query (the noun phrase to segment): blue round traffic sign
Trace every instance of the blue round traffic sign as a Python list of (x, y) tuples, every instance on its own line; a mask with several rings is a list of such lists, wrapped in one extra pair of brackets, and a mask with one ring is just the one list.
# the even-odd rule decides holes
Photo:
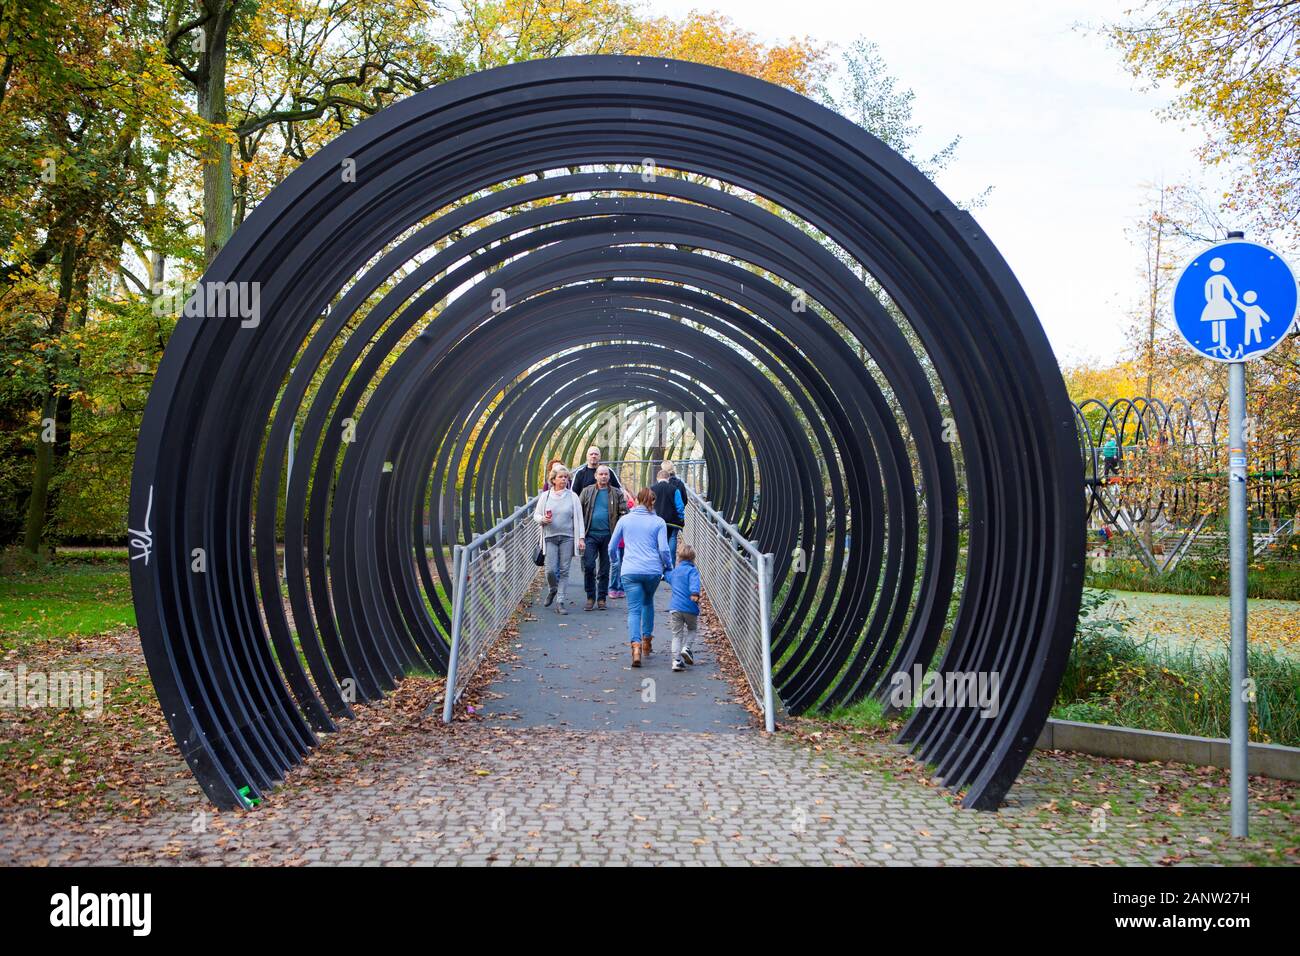
[(1180, 333), (1191, 346), (1207, 358), (1223, 362), (1243, 361), (1258, 357), (1281, 343), (1295, 321), (1300, 303), (1300, 293), (1295, 276), (1279, 254), (1265, 246), (1243, 240), (1229, 240), (1207, 248), (1187, 264), (1177, 280), (1173, 295), (1174, 320)]

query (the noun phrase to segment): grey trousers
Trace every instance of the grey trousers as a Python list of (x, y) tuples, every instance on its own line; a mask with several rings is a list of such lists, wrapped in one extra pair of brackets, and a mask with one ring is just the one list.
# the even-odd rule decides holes
[(684, 648), (689, 649), (689, 637), (696, 632), (698, 627), (698, 615), (683, 611), (671, 610), (669, 614), (669, 624), (672, 637), (672, 653), (674, 657), (678, 656)]
[(557, 599), (562, 606), (565, 602), (567, 586), (569, 578), (574, 546), (572, 535), (556, 537), (545, 538), (545, 564), (548, 585), (557, 592)]

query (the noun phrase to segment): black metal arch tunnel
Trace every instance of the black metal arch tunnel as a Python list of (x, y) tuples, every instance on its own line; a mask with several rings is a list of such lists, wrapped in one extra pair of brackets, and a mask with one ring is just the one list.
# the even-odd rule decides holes
[[(198, 781), (215, 804), (233, 807), (273, 786), (356, 701), (374, 700), (415, 667), (446, 668), (450, 579), (443, 548), (490, 526), (535, 492), (545, 460), (593, 441), (604, 417), (618, 404), (697, 411), (708, 427), (686, 436), (706, 462), (712, 502), (777, 560), (773, 645), (778, 693), (792, 710), (824, 708), (872, 694), (888, 702), (894, 677), (936, 663), (942, 673), (995, 674), (1002, 698), (992, 714), (971, 705), (917, 709), (902, 734), (973, 807), (997, 807), (1045, 721), (1069, 650), (1081, 590), (1084, 535), (1074, 414), (1046, 339), (1022, 291), (979, 227), (912, 167), (855, 125), (790, 92), (726, 71), (668, 60), (581, 56), (514, 65), (459, 80), (399, 103), (329, 144), (268, 196), (213, 263), (167, 348), (144, 416), (132, 489), (133, 584), (142, 644), (168, 722)], [(221, 317), (230, 290), (257, 290), (255, 320)], [(957, 456), (963, 468), (968, 527), (961, 537)], [(281, 467), (292, 436), (297, 440), (293, 468)]]

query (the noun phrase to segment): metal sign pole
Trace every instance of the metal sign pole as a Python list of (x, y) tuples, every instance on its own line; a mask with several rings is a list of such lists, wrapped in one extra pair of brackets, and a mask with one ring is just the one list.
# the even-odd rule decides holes
[(1231, 833), (1235, 838), (1248, 835), (1249, 763), (1249, 706), (1255, 695), (1248, 675), (1247, 612), (1249, 530), (1247, 508), (1248, 456), (1246, 429), (1245, 362), (1257, 359), (1281, 343), (1293, 323), (1300, 317), (1300, 289), (1295, 274), (1278, 252), (1258, 243), (1245, 241), (1244, 232), (1232, 231), (1223, 242), (1213, 243), (1188, 260), (1174, 285), (1171, 305), (1176, 327), (1190, 347), (1205, 358), (1228, 364), (1229, 386), (1228, 483), (1230, 607), (1230, 771)]
[(1229, 365), (1229, 507), (1230, 525), (1229, 552), (1231, 637), (1230, 652), (1231, 687), (1230, 721), (1231, 831), (1234, 837), (1248, 836), (1248, 763), (1247, 622), (1247, 450), (1245, 446), (1244, 424), (1246, 412), (1244, 362), (1234, 362)]

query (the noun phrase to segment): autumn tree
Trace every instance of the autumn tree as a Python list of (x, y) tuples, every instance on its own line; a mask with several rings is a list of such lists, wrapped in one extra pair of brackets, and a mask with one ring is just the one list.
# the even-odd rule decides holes
[(359, 121), (401, 99), (469, 72), (465, 55), (440, 39), (439, 8), (422, 0), (283, 0), (259, 7), (247, 24), (247, 35), (230, 70), (230, 123), (238, 150), (234, 179), (234, 224), (238, 225), (263, 196), (316, 150)]
[(783, 43), (766, 44), (722, 14), (693, 11), (681, 21), (665, 17), (651, 18), (634, 22), (621, 40), (619, 52), (684, 60), (720, 67), (757, 77), (807, 95), (813, 94), (824, 79), (829, 68), (826, 45), (806, 39), (793, 38)]
[[(909, 93), (891, 79), (873, 48), (856, 45), (857, 81), (841, 88), (829, 49), (804, 38), (767, 43), (725, 16), (705, 12), (670, 18), (647, 14), (631, 0), (106, 0), (0, 0), (0, 360), (6, 368), (0, 395), (0, 533), (32, 545), (71, 534), (91, 537), (121, 534), (134, 436), (153, 371), (170, 334), (172, 317), (153, 314), (152, 299), (165, 280), (193, 278), (269, 191), (335, 136), (397, 100), (476, 70), (535, 58), (590, 53), (616, 53), (681, 58), (744, 72), (827, 101), (932, 173), (951, 157), (951, 148), (914, 156)], [(42, 441), (45, 421), (55, 421), (55, 442)]]
[(198, 117), (205, 123), (199, 143), (203, 198), (204, 260), (210, 263), (228, 239), (233, 228), (232, 155), (232, 136), (228, 130), (227, 73), (232, 25), (237, 15), (247, 11), (251, 4), (248, 0), (165, 0), (162, 10), (162, 35), (169, 63), (192, 88)]
[(62, 38), (57, 44), (15, 44), (5, 65), (4, 93), (0, 108), (0, 138), (18, 160), (3, 167), (0, 193), (22, 209), (8, 218), (3, 259), (9, 264), (0, 305), (8, 367), (24, 384), (10, 392), (17, 401), (25, 391), (31, 410), (32, 474), (22, 537), (25, 549), (34, 553), (41, 543), (49, 513), (49, 492), (57, 467), (70, 451), (72, 402), (85, 397), (78, 384), (81, 343), (90, 308), (89, 293), (97, 274), (114, 274), (126, 237), (139, 230), (143, 215), (141, 175), (150, 165), (151, 144), (172, 134), (162, 128), (149, 133), (150, 124), (168, 117), (173, 93), (157, 46), (146, 42), (147, 24), (138, 7), (125, 2), (107, 6), (68, 0), (43, 10), (46, 28)]
[(627, 39), (637, 22), (632, 5), (622, 0), (463, 0), (449, 30), (450, 42), (474, 71), (529, 60), (571, 55), (627, 52)]
[(1292, 241), (1300, 240), (1300, 42), (1300, 0), (1151, 0), (1129, 13), (1128, 21), (1111, 26), (1109, 33), (1133, 74), (1153, 84), (1170, 83), (1177, 92), (1165, 115), (1172, 120), (1197, 122), (1207, 133), (1200, 157), (1209, 164), (1235, 167), (1236, 188), (1227, 198), (1227, 208), (1237, 216), (1238, 228), (1249, 228), (1258, 233), (1285, 231)]

